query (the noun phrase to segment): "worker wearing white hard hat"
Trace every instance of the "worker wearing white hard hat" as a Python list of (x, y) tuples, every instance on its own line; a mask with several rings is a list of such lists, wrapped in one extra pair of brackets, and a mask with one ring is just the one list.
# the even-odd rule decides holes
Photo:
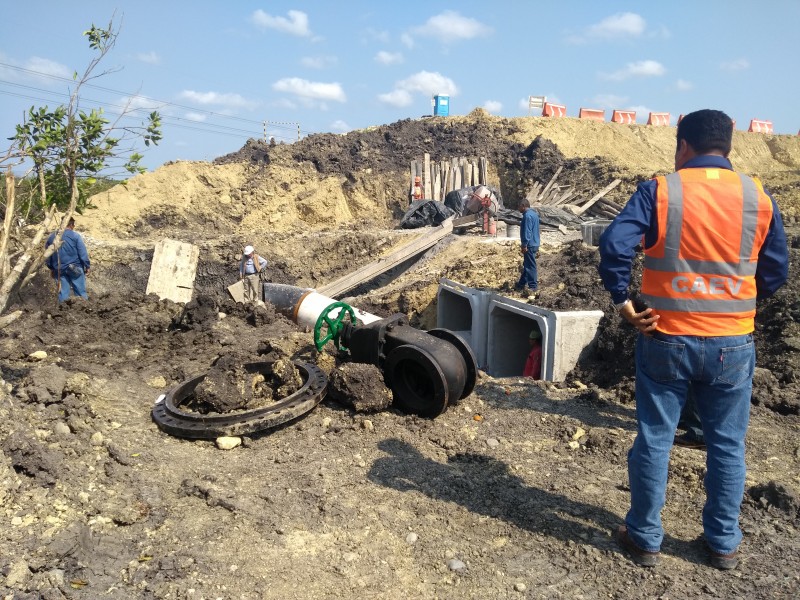
[(239, 266), (239, 274), (243, 284), (245, 301), (256, 301), (260, 299), (260, 281), (261, 277), (264, 273), (268, 263), (264, 258), (256, 254), (253, 245), (246, 245), (243, 250)]

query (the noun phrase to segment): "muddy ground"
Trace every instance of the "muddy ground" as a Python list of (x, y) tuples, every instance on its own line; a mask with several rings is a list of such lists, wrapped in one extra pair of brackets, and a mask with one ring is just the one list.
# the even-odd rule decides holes
[[(162, 433), (151, 420), (152, 405), (164, 391), (230, 356), (257, 361), (284, 355), (338, 374), (347, 359), (329, 347), (318, 354), (310, 334), (268, 307), (254, 308), (231, 302), (223, 291), (235, 279), (236, 250), (249, 241), (268, 259), (271, 280), (301, 286), (317, 286), (353, 270), (419, 233), (392, 229), (405, 199), (404, 167), (424, 147), (443, 147), (460, 156), (479, 143), (512, 206), (522, 187), (565, 164), (589, 196), (625, 172), (630, 182), (649, 176), (670, 156), (644, 126), (632, 139), (659, 151), (636, 162), (615, 158), (628, 133), (587, 123), (581, 139), (598, 154), (590, 156), (548, 121), (536, 138), (526, 120), (489, 120), (479, 113), (461, 121), (409, 121), (346, 136), (318, 136), (289, 147), (250, 143), (218, 165), (168, 165), (102, 200), (96, 215), (79, 220), (95, 265), (88, 283), (91, 299), (56, 306), (52, 286), (43, 275), (16, 300), (24, 315), (0, 332), (0, 509), (0, 595), (4, 598), (454, 598), (795, 598), (800, 591), (796, 565), (800, 557), (800, 436), (800, 279), (797, 274), (800, 230), (791, 224), (790, 284), (760, 306), (757, 324), (758, 365), (748, 443), (748, 480), (742, 512), (742, 566), (725, 574), (707, 567), (700, 538), (705, 454), (674, 448), (665, 511), (664, 563), (654, 570), (639, 569), (617, 550), (610, 533), (628, 509), (626, 454), (635, 434), (633, 391), (633, 330), (619, 321), (597, 279), (597, 251), (569, 235), (547, 234), (540, 258), (540, 305), (559, 310), (605, 310), (596, 344), (562, 384), (480, 375), (475, 392), (435, 419), (422, 419), (391, 409), (356, 412), (351, 403), (326, 399), (306, 416), (273, 430), (243, 437), (241, 445), (223, 451), (212, 441), (189, 441)], [(408, 269), (355, 291), (349, 302), (382, 316), (402, 312), (421, 329), (435, 326), (437, 284), (441, 277), (510, 294), (521, 263), (515, 241), (474, 235), (450, 236)], [(195, 243), (202, 248), (194, 301), (186, 306), (144, 295), (154, 240), (167, 236)], [(773, 162), (744, 142), (755, 166), (784, 191), (790, 218), (797, 200), (800, 145), (775, 136)], [(258, 212), (280, 194), (285, 205)]]

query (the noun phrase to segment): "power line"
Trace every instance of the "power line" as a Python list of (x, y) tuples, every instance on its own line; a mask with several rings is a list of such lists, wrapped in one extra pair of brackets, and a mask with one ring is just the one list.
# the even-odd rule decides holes
[[(194, 112), (201, 112), (212, 116), (255, 124), (261, 126), (263, 122), (236, 116), (219, 113), (205, 109), (188, 106), (168, 101), (159, 100), (139, 94), (133, 94), (126, 92), (93, 84), (85, 83), (85, 87), (122, 95), (126, 97), (136, 97), (151, 101), (163, 106), (171, 106)], [(4, 67), (39, 77), (42, 77), (68, 83), (76, 83), (72, 79), (60, 76), (24, 68), (2, 62), (0, 62), (0, 67)], [(306, 135), (314, 132), (302, 130), (302, 133)], [(0, 82), (7, 83), (11, 83), (1, 79)], [(293, 129), (289, 127), (280, 127), (278, 128)]]
[[(166, 114), (161, 114), (162, 123), (179, 128), (240, 138), (261, 138), (261, 131), (248, 130), (175, 116)], [(108, 111), (103, 111), (108, 115), (131, 119), (135, 117), (131, 113), (149, 112), (151, 109), (143, 107), (134, 107), (129, 109), (128, 113)], [(50, 102), (52, 99), (0, 90), (1, 94), (42, 102)], [(125, 107), (87, 98), (81, 98), (82, 102), (95, 105), (101, 108), (110, 107), (125, 111)], [(64, 94), (0, 80), (0, 82), (57, 96)], [(294, 141), (294, 138), (275, 134), (276, 139)], [(182, 123), (191, 123), (195, 126), (190, 126)], [(261, 125), (263, 123), (252, 121)]]

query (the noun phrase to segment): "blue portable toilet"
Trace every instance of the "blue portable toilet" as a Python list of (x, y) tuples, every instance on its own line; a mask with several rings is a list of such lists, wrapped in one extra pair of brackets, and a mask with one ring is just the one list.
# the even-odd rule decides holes
[(440, 94), (433, 96), (434, 116), (449, 116), (449, 95)]

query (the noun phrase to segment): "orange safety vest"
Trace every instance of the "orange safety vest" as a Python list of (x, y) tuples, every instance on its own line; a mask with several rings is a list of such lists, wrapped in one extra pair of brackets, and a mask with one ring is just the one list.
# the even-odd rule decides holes
[(758, 256), (769, 229), (773, 213), (772, 204), (760, 181), (726, 169), (714, 168), (688, 168), (657, 179), (656, 205), (658, 229), (657, 242), (645, 251), (641, 296), (660, 317), (656, 329), (670, 335), (719, 336), (743, 335), (753, 331), (757, 292), (755, 278)]

